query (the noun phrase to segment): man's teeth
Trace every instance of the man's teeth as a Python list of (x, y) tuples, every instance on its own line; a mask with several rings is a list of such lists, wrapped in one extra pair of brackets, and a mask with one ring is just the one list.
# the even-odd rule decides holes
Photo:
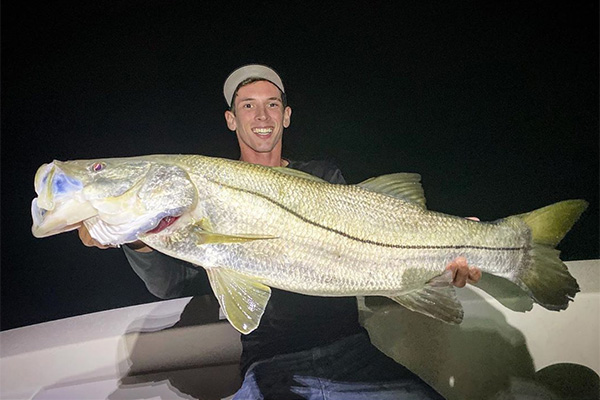
[(273, 129), (271, 128), (256, 128), (252, 131), (256, 134), (261, 135), (267, 135), (271, 133), (272, 133)]

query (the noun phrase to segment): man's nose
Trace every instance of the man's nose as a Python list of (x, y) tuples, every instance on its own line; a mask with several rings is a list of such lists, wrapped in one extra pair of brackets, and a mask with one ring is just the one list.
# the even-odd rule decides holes
[(268, 118), (268, 114), (265, 106), (260, 106), (258, 107), (257, 108), (256, 115), (256, 119), (261, 120), (265, 120)]

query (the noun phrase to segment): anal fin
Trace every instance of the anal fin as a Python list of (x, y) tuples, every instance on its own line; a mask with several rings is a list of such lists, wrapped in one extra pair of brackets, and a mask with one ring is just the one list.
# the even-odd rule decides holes
[(447, 270), (442, 274), (432, 279), (422, 288), (397, 296), (389, 296), (389, 298), (401, 305), (413, 311), (421, 313), (442, 321), (453, 324), (458, 324), (462, 321), (464, 313), (462, 306), (457, 298), (455, 289), (452, 281), (453, 277), (451, 271)]

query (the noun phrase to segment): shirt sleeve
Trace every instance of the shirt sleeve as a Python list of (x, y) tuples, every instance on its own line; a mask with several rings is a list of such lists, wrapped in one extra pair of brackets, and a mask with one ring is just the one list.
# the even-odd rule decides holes
[(334, 184), (347, 184), (340, 169), (332, 162), (324, 160), (300, 161), (295, 161), (291, 160), (289, 163), (289, 168), (297, 169), (323, 179)]
[(134, 271), (144, 282), (150, 293), (159, 298), (164, 299), (169, 299), (178, 297), (205, 294), (211, 293), (210, 286), (207, 276), (203, 268), (194, 266), (195, 265), (168, 256), (156, 251), (146, 253), (138, 252), (127, 247), (123, 246), (124, 253), (129, 263)]
[(343, 176), (340, 169), (336, 167), (334, 167), (331, 171), (331, 175), (325, 180), (327, 180), (331, 183), (338, 184), (346, 184), (345, 178)]

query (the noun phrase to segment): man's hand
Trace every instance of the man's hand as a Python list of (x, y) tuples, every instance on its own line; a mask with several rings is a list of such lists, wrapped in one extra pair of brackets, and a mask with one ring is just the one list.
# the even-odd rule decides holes
[[(476, 283), (481, 279), (482, 273), (480, 269), (473, 266), (469, 267), (466, 258), (462, 257), (458, 257), (449, 264), (445, 269), (453, 271), (453, 284), (457, 287), (461, 288), (465, 286), (467, 282), (472, 284)], [(475, 221), (480, 221), (480, 219), (476, 217), (469, 217), (465, 218)]]
[(91, 236), (88, 230), (85, 226), (86, 225), (81, 225), (78, 229), (78, 234), (80, 239), (85, 246), (90, 247), (96, 247), (101, 249), (105, 249), (113, 247), (111, 246), (102, 244), (93, 238)]
[(458, 257), (449, 264), (445, 269), (453, 271), (453, 284), (457, 287), (461, 288), (465, 286), (467, 282), (472, 284), (476, 283), (481, 279), (482, 273), (480, 269), (474, 266), (468, 267), (467, 261), (465, 257)]

